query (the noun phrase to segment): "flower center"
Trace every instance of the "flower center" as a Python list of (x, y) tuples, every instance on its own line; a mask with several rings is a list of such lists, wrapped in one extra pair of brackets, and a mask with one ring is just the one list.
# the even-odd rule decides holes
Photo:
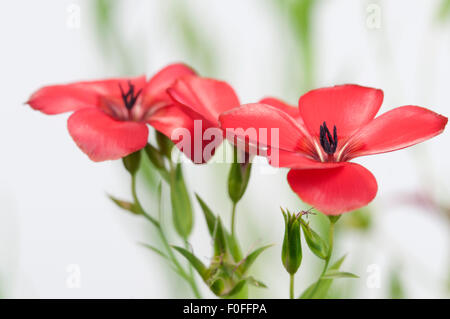
[(338, 141), (337, 134), (337, 130), (335, 125), (334, 124), (333, 133), (333, 137), (331, 134), (327, 126), (325, 120), (322, 125), (320, 127), (320, 142), (323, 149), (328, 155), (331, 155), (335, 153), (337, 146)]
[(131, 110), (135, 104), (138, 98), (142, 91), (142, 89), (141, 89), (135, 94), (134, 89), (135, 91), (135, 86), (130, 82), (132, 81), (128, 81), (128, 85), (129, 87), (127, 92), (125, 94), (125, 92), (121, 84), (119, 82), (119, 87), (121, 92), (121, 96), (125, 106), (128, 110)]

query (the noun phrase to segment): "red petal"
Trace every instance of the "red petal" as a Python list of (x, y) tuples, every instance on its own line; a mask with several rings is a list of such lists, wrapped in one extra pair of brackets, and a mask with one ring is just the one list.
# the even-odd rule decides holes
[[(326, 169), (346, 165), (342, 162), (321, 162), (310, 158), (301, 153), (297, 152), (292, 152), (281, 150), (271, 149), (271, 153), (269, 159), (269, 163), (276, 167), (284, 167), (296, 169)], [(276, 158), (277, 158), (274, 152), (278, 152), (278, 163), (275, 162)]]
[(34, 109), (47, 114), (57, 114), (81, 109), (89, 107), (94, 107), (99, 105), (101, 96), (109, 96), (120, 97), (120, 83), (125, 89), (128, 88), (128, 81), (131, 81), (135, 86), (136, 92), (144, 86), (145, 82), (145, 76), (134, 78), (111, 79), (96, 81), (80, 82), (64, 85), (56, 85), (43, 87), (37, 91), (32, 95), (27, 103)]
[[(213, 151), (205, 157), (203, 154), (204, 148), (211, 142), (207, 140), (203, 141), (203, 135), (206, 129), (210, 127), (206, 121), (202, 121), (201, 117), (193, 118), (182, 110), (181, 110), (179, 106), (171, 105), (160, 109), (149, 118), (148, 122), (149, 124), (172, 140), (176, 145), (181, 142), (182, 138), (177, 134), (177, 130), (184, 128), (189, 132), (190, 142), (190, 149), (181, 149), (181, 145), (178, 145), (180, 149), (184, 152), (186, 156), (190, 158), (194, 163), (198, 164), (207, 163), (214, 153)], [(202, 122), (200, 131), (195, 133), (194, 125), (194, 120)], [(218, 128), (218, 133), (222, 134)]]
[(177, 80), (173, 86), (167, 91), (173, 99), (184, 107), (188, 108), (190, 112), (194, 112), (211, 122), (214, 126), (219, 126), (218, 122), (218, 118), (221, 113), (239, 106), (240, 105), (239, 100), (233, 89), (226, 82), (218, 81), (213, 79), (203, 78), (196, 76), (188, 76), (178, 80)]
[(381, 90), (355, 85), (342, 85), (337, 86), (312, 90), (301, 97), (299, 101), (299, 111), (302, 118), (311, 135), (315, 136), (319, 136), (320, 126), (325, 121), (330, 131), (336, 125), (339, 140), (344, 141), (364, 125), (371, 121), (375, 116), (381, 106), (383, 98), (383, 93)]
[[(304, 144), (309, 140), (305, 134), (305, 129), (291, 117), (286, 113), (269, 105), (256, 103), (245, 105), (223, 113), (220, 117), (221, 128), (227, 131), (227, 138), (232, 138), (236, 136), (243, 140), (246, 138), (251, 143), (256, 144), (260, 147), (269, 146), (294, 152), (299, 151), (305, 151), (309, 148)], [(232, 130), (240, 129), (252, 131), (254, 136), (247, 135), (243, 132), (232, 132)], [(278, 129), (278, 139), (275, 134), (272, 142), (272, 129)], [(262, 134), (267, 134), (265, 139)]]
[(276, 98), (270, 97), (262, 99), (258, 102), (260, 103), (270, 105), (283, 111), (290, 115), (293, 118), (303, 125), (303, 120), (301, 119), (298, 107), (290, 105)]
[(121, 158), (141, 149), (146, 145), (148, 137), (148, 127), (143, 123), (123, 121), (117, 121), (96, 108), (86, 108), (88, 109), (78, 110), (68, 118), (68, 129), (71, 136), (82, 151), (88, 155), (91, 160), (98, 162), (98, 161), (113, 160)]
[(424, 141), (441, 133), (444, 129), (447, 123), (448, 119), (443, 116), (424, 108), (416, 106), (402, 106), (394, 109), (379, 116), (359, 131), (349, 142), (353, 150), (348, 156), (353, 157), (388, 152), (404, 148)]
[(325, 214), (330, 215), (337, 215), (357, 209), (366, 205), (374, 198), (377, 192), (377, 183), (372, 173), (363, 167), (355, 163), (343, 162), (343, 166), (327, 169), (297, 170), (294, 169), (289, 172), (287, 177), (290, 185), (294, 192), (304, 201)]
[(150, 105), (159, 102), (164, 101), (171, 102), (169, 95), (167, 94), (167, 90), (178, 78), (189, 75), (195, 75), (195, 71), (186, 65), (181, 63), (177, 63), (169, 65), (161, 70), (152, 77), (148, 82), (143, 92), (143, 105), (148, 107)]

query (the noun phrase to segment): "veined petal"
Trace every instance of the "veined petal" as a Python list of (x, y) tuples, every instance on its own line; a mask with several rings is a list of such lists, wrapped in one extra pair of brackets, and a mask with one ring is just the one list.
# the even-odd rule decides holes
[(304, 128), (285, 112), (266, 104), (253, 103), (255, 104), (247, 104), (224, 113), (219, 118), (222, 129), (226, 131), (227, 138), (231, 139), (235, 136), (250, 143), (256, 144), (260, 147), (271, 147), (294, 152), (302, 151), (306, 152), (309, 150), (308, 146), (309, 138)]
[[(185, 155), (191, 159), (194, 163), (199, 164), (206, 163), (211, 158), (215, 151), (215, 147), (211, 152), (204, 152), (205, 147), (212, 141), (207, 139), (203, 140), (204, 134), (207, 129), (211, 127), (207, 121), (203, 120), (200, 116), (193, 118), (182, 110), (179, 106), (173, 105), (169, 105), (158, 110), (148, 119), (148, 123), (157, 130), (165, 135), (174, 142)], [(186, 149), (181, 149), (188, 144), (183, 144), (182, 138), (187, 138), (190, 147), (186, 147)], [(222, 140), (222, 133), (220, 129), (216, 128), (218, 134), (217, 138), (220, 138), (219, 145)]]
[(357, 163), (343, 162), (342, 166), (326, 169), (319, 169), (303, 170), (293, 169), (287, 174), (288, 181), (293, 191), (304, 201), (325, 214), (330, 215), (337, 215), (357, 209), (366, 205), (373, 200), (377, 192), (377, 183), (372, 173)]
[(316, 160), (312, 159), (309, 157), (305, 156), (305, 154), (297, 152), (292, 152), (276, 149), (271, 149), (269, 156), (269, 162), (272, 166), (279, 167), (291, 168), (296, 169), (327, 169), (341, 166), (346, 165), (342, 162), (323, 162)]
[(77, 82), (73, 84), (45, 86), (34, 93), (27, 102), (32, 108), (47, 114), (57, 114), (81, 109), (91, 107), (95, 107), (99, 105), (101, 96), (120, 97), (120, 89), (119, 84), (126, 89), (129, 82), (135, 85), (136, 92), (142, 88), (145, 84), (145, 76), (131, 78), (119, 78), (94, 81)]
[(68, 118), (68, 130), (73, 139), (83, 152), (87, 154), (91, 160), (98, 162), (99, 161), (112, 160), (119, 159), (143, 148), (147, 144), (148, 134), (148, 128), (145, 123), (122, 121), (115, 120), (100, 110), (95, 108), (88, 108), (77, 111)]
[(168, 92), (174, 101), (187, 108), (189, 112), (194, 112), (211, 122), (214, 126), (219, 126), (218, 121), (219, 115), (224, 112), (239, 106), (240, 105), (238, 97), (230, 85), (225, 82), (212, 79), (195, 76), (186, 76), (176, 81), (174, 85), (169, 88)]
[(426, 140), (440, 134), (444, 129), (447, 123), (448, 119), (443, 116), (424, 108), (416, 106), (402, 106), (387, 112), (376, 118), (359, 131), (350, 139), (349, 144), (353, 150), (348, 154), (350, 158), (367, 155), (388, 152), (408, 147)]
[(302, 118), (311, 135), (318, 137), (320, 132), (320, 126), (324, 121), (331, 130), (336, 125), (339, 141), (344, 141), (360, 128), (371, 121), (375, 116), (381, 106), (383, 99), (383, 93), (381, 90), (355, 85), (341, 85), (332, 87), (323, 88), (310, 91), (302, 96), (299, 100), (299, 111)]
[(299, 123), (303, 126), (303, 121), (300, 115), (298, 107), (290, 105), (276, 98), (271, 97), (267, 97), (259, 101), (259, 103), (270, 105), (283, 111), (290, 115), (293, 118)]

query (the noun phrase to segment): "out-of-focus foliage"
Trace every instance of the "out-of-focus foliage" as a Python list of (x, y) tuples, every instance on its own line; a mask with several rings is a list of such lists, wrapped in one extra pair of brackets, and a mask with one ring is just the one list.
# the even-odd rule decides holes
[[(298, 45), (299, 58), (301, 59), (301, 70), (294, 68), (289, 71), (294, 75), (297, 74), (301, 74), (303, 78), (301, 79), (302, 83), (300, 88), (294, 88), (297, 90), (305, 91), (313, 88), (314, 82), (314, 65), (312, 39), (312, 20), (312, 15), (314, 7), (316, 1), (310, 0), (274, 0), (275, 4), (280, 8), (283, 18), (287, 18), (291, 29)], [(297, 84), (297, 81), (292, 82)]]
[(437, 13), (437, 17), (441, 22), (450, 18), (450, 0), (442, 0)]
[(405, 298), (405, 294), (402, 281), (401, 282), (400, 274), (398, 268), (395, 268), (391, 270), (389, 281), (389, 298), (396, 299), (403, 299)]
[(214, 76), (217, 68), (217, 56), (215, 52), (214, 44), (208, 40), (198, 23), (196, 23), (197, 19), (193, 16), (189, 10), (189, 2), (182, 0), (171, 0), (171, 11), (172, 16), (169, 20), (174, 22), (178, 36), (178, 41), (179, 43), (187, 53), (190, 60), (189, 63), (196, 66), (203, 75), (210, 76)]
[(140, 71), (139, 65), (141, 61), (135, 56), (132, 56), (132, 51), (121, 36), (120, 29), (117, 25), (117, 20), (114, 15), (119, 12), (118, 8), (121, 1), (94, 0), (96, 1), (92, 1), (94, 15), (93, 19), (95, 30), (98, 33), (96, 39), (100, 45), (100, 49), (105, 57), (113, 67), (117, 68), (121, 75), (130, 75)]
[(343, 225), (347, 226), (347, 227), (364, 231), (369, 230), (372, 224), (372, 218), (371, 211), (368, 207), (364, 207), (353, 212), (347, 214), (343, 220)]

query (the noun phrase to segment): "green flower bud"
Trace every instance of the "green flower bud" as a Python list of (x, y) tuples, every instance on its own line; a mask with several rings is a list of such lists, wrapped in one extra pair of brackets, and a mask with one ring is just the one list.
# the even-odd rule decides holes
[(282, 262), (284, 266), (288, 273), (292, 275), (296, 273), (301, 264), (302, 256), (300, 228), (301, 220), (301, 214), (291, 214), (288, 210), (286, 211), (282, 210), (285, 222), (285, 234), (282, 249)]
[(176, 231), (183, 239), (187, 239), (192, 231), (193, 223), (193, 213), (190, 199), (189, 195), (183, 176), (181, 165), (179, 162), (171, 173), (170, 182), (171, 197), (172, 211), (173, 219)]
[(243, 154), (244, 157), (242, 163), (238, 159), (238, 154), (239, 150), (235, 147), (234, 154), (234, 161), (231, 166), (228, 179), (228, 190), (230, 198), (233, 202), (233, 203), (237, 203), (241, 199), (245, 192), (250, 178), (251, 166), (250, 157), (248, 153)]

